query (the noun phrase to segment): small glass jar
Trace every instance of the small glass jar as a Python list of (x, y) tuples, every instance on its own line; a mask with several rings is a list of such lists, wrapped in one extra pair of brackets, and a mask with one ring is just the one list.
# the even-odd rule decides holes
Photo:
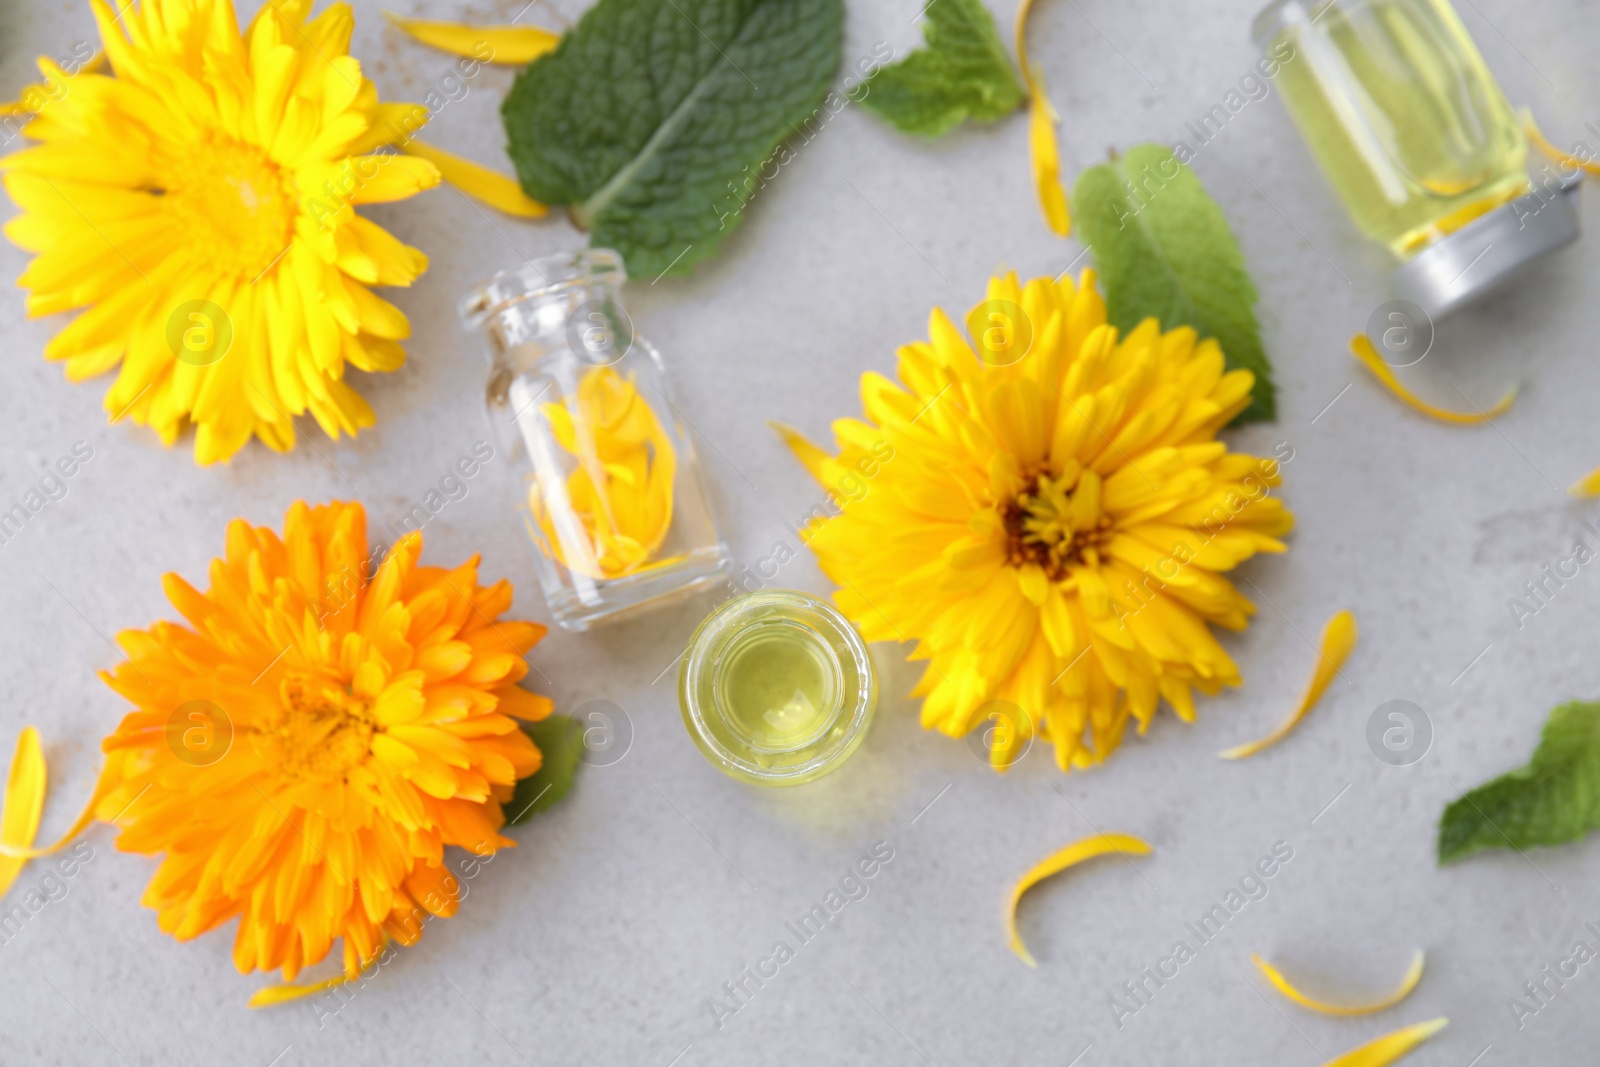
[(621, 256), (609, 250), (591, 249), (541, 258), (495, 275), (469, 292), (459, 305), (462, 322), (483, 335), (491, 366), (486, 398), (492, 428), (515, 482), (517, 507), (534, 546), (535, 568), (555, 621), (571, 631), (721, 583), (731, 558), (719, 535), (702, 481), (693, 443), (680, 423), (658, 351), (634, 331), (619, 294), (626, 277)]
[(1432, 313), (1443, 313), (1494, 290), (1534, 260), (1577, 237), (1577, 216), (1568, 185), (1542, 194), (1533, 192), (1527, 172), (1528, 145), (1515, 113), (1448, 0), (1275, 0), (1254, 19), (1253, 36), (1276, 72), (1283, 103), (1356, 226), (1405, 264), (1395, 273), (1394, 288)]
[(847, 620), (827, 602), (794, 590), (762, 590), (727, 601), (707, 617), (692, 636), (680, 667), (679, 696), (685, 724), (696, 745), (711, 763), (735, 778), (761, 785), (792, 785), (811, 781), (836, 768), (855, 751), (867, 733), (876, 705), (876, 675), (866, 644)]

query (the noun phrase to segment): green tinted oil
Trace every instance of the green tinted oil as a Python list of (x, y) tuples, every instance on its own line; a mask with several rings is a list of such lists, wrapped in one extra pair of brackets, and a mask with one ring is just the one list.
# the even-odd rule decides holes
[(754, 593), (725, 604), (704, 621), (692, 639), (680, 675), (680, 698), (689, 732), (708, 759), (734, 776), (767, 784), (798, 784), (831, 770), (859, 744), (875, 704), (875, 683), (870, 660), (858, 634), (828, 605), (802, 593), (780, 590)]
[(1294, 54), (1283, 62), (1277, 79), (1287, 108), (1354, 221), (1368, 236), (1387, 245), (1401, 259), (1530, 188), (1525, 169), (1528, 146), (1508, 102), (1447, 0), (1370, 0), (1364, 3), (1329, 2), (1287, 6), (1269, 47), (1276, 55)]

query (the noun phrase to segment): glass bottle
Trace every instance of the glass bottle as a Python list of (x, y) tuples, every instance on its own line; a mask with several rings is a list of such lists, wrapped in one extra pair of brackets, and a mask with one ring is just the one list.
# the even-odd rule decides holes
[[(1534, 193), (1527, 173), (1528, 145), (1514, 112), (1448, 0), (1277, 0), (1258, 14), (1252, 29), (1257, 44), (1278, 66), (1277, 80), (1289, 114), (1356, 225), (1405, 264), (1396, 275), (1396, 286), (1407, 294), (1419, 288), (1420, 304), (1432, 311), (1446, 311), (1497, 287), (1525, 265), (1577, 236), (1576, 214), (1569, 197)], [(1541, 211), (1547, 200), (1561, 201), (1554, 210)]]
[(854, 752), (866, 734), (876, 706), (876, 676), (867, 646), (852, 625), (828, 603), (802, 592), (778, 589), (753, 592), (723, 603), (703, 621), (690, 640), (679, 670), (679, 698), (685, 724), (696, 745), (711, 763), (735, 778), (762, 785), (791, 785), (811, 781), (834, 769)]
[(598, 622), (721, 583), (729, 567), (730, 555), (718, 532), (702, 481), (693, 443), (679, 421), (658, 350), (635, 332), (620, 297), (626, 275), (621, 256), (609, 250), (591, 249), (545, 257), (502, 272), (474, 288), (459, 304), (462, 322), (483, 335), (491, 367), (486, 399), (490, 421), (515, 483), (517, 507), (533, 545), (536, 572), (555, 620), (567, 630), (581, 631)]

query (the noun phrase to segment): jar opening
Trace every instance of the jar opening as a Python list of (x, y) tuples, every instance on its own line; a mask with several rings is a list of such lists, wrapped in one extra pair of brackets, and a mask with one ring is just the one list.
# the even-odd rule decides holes
[(514, 305), (529, 300), (546, 298), (580, 286), (605, 285), (620, 287), (627, 279), (625, 264), (620, 254), (609, 249), (591, 248), (539, 257), (500, 272), (472, 287), (458, 305), (458, 314), (465, 325), (474, 329), (480, 328), (488, 319)]

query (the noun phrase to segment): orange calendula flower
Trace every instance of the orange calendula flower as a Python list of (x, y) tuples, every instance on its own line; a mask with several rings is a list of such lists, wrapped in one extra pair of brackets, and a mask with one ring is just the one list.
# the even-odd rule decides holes
[(231, 0), (169, 0), (114, 10), (103, 0), (90, 0), (113, 73), (65, 73), (41, 60), (48, 87), (23, 130), (35, 144), (0, 159), (7, 191), (23, 212), (5, 225), (6, 236), (35, 257), (20, 279), (30, 316), (80, 312), (45, 348), (46, 357), (64, 362), (68, 379), (80, 380), (121, 366), (104, 404), (113, 419), (128, 415), (172, 444), (187, 425), (196, 427), (195, 459), (203, 464), (231, 458), (253, 434), (277, 451), (293, 447), (295, 416), (309, 412), (332, 438), (373, 425), (374, 412), (346, 380), (346, 368), (388, 372), (402, 365), (409, 321), (368, 287), (409, 285), (427, 266), (427, 257), (354, 211), (357, 205), (403, 200), (440, 182), (433, 161), (381, 150), (410, 137), (404, 118), (415, 105), (380, 105), (375, 88), (348, 52), (354, 16), (341, 2), (308, 19), (310, 0), (266, 3), (241, 34)]
[(1242, 680), (1207, 624), (1243, 630), (1256, 607), (1221, 575), (1258, 552), (1281, 552), (1293, 517), (1270, 492), (1280, 479), (1276, 461), (1231, 452), (1215, 435), (1249, 402), (1253, 374), (1226, 370), (1220, 346), (1185, 327), (1163, 333), (1151, 318), (1123, 338), (1107, 321), (1091, 270), (1080, 279), (996, 277), (967, 322), (978, 352), (940, 309), (929, 317), (930, 340), (899, 349), (899, 384), (872, 372), (861, 379), (866, 420), (844, 419), (833, 424), (842, 451), (834, 458), (792, 435), (800, 459), (838, 499), (840, 514), (812, 522), (807, 535), (825, 573), (841, 587), (834, 599), (870, 640), (916, 641), (912, 658), (929, 661), (919, 686), (923, 725), (959, 737), (993, 717), (1009, 723), (990, 753), (995, 768), (1004, 770), (1038, 731), (1052, 742), (1060, 769), (1096, 764), (1117, 747), (1131, 718), (1143, 731), (1163, 699), (1185, 721), (1194, 718), (1194, 689), (1210, 695)]
[[(211, 564), (209, 589), (203, 593), (175, 574), (165, 576), (166, 593), (186, 623), (162, 622), (118, 635), (128, 658), (103, 679), (136, 707), (102, 744), (108, 758), (89, 810), (68, 839), (93, 817), (116, 825), (118, 849), (162, 857), (143, 898), (164, 931), (186, 941), (238, 917), (233, 956), (239, 971), (280, 970), (286, 980), (319, 961), (341, 940), (345, 978), (371, 963), (389, 938), (408, 946), (419, 939), (424, 918), (454, 914), (460, 887), (442, 861), (445, 846), (460, 846), (482, 856), (514, 842), (498, 833), (516, 782), (541, 767), (541, 753), (515, 719), (542, 720), (552, 704), (517, 685), (528, 669), (523, 655), (544, 635), (543, 626), (498, 619), (513, 602), (510, 583), (479, 586), (476, 557), (453, 569), (420, 566), (421, 534), (403, 536), (376, 571), (369, 570), (365, 513), (358, 503), (309, 507), (301, 502), (286, 515), (283, 535), (236, 519), (227, 530), (225, 556)], [(266, 990), (254, 1003), (274, 1003), (302, 990)]]

